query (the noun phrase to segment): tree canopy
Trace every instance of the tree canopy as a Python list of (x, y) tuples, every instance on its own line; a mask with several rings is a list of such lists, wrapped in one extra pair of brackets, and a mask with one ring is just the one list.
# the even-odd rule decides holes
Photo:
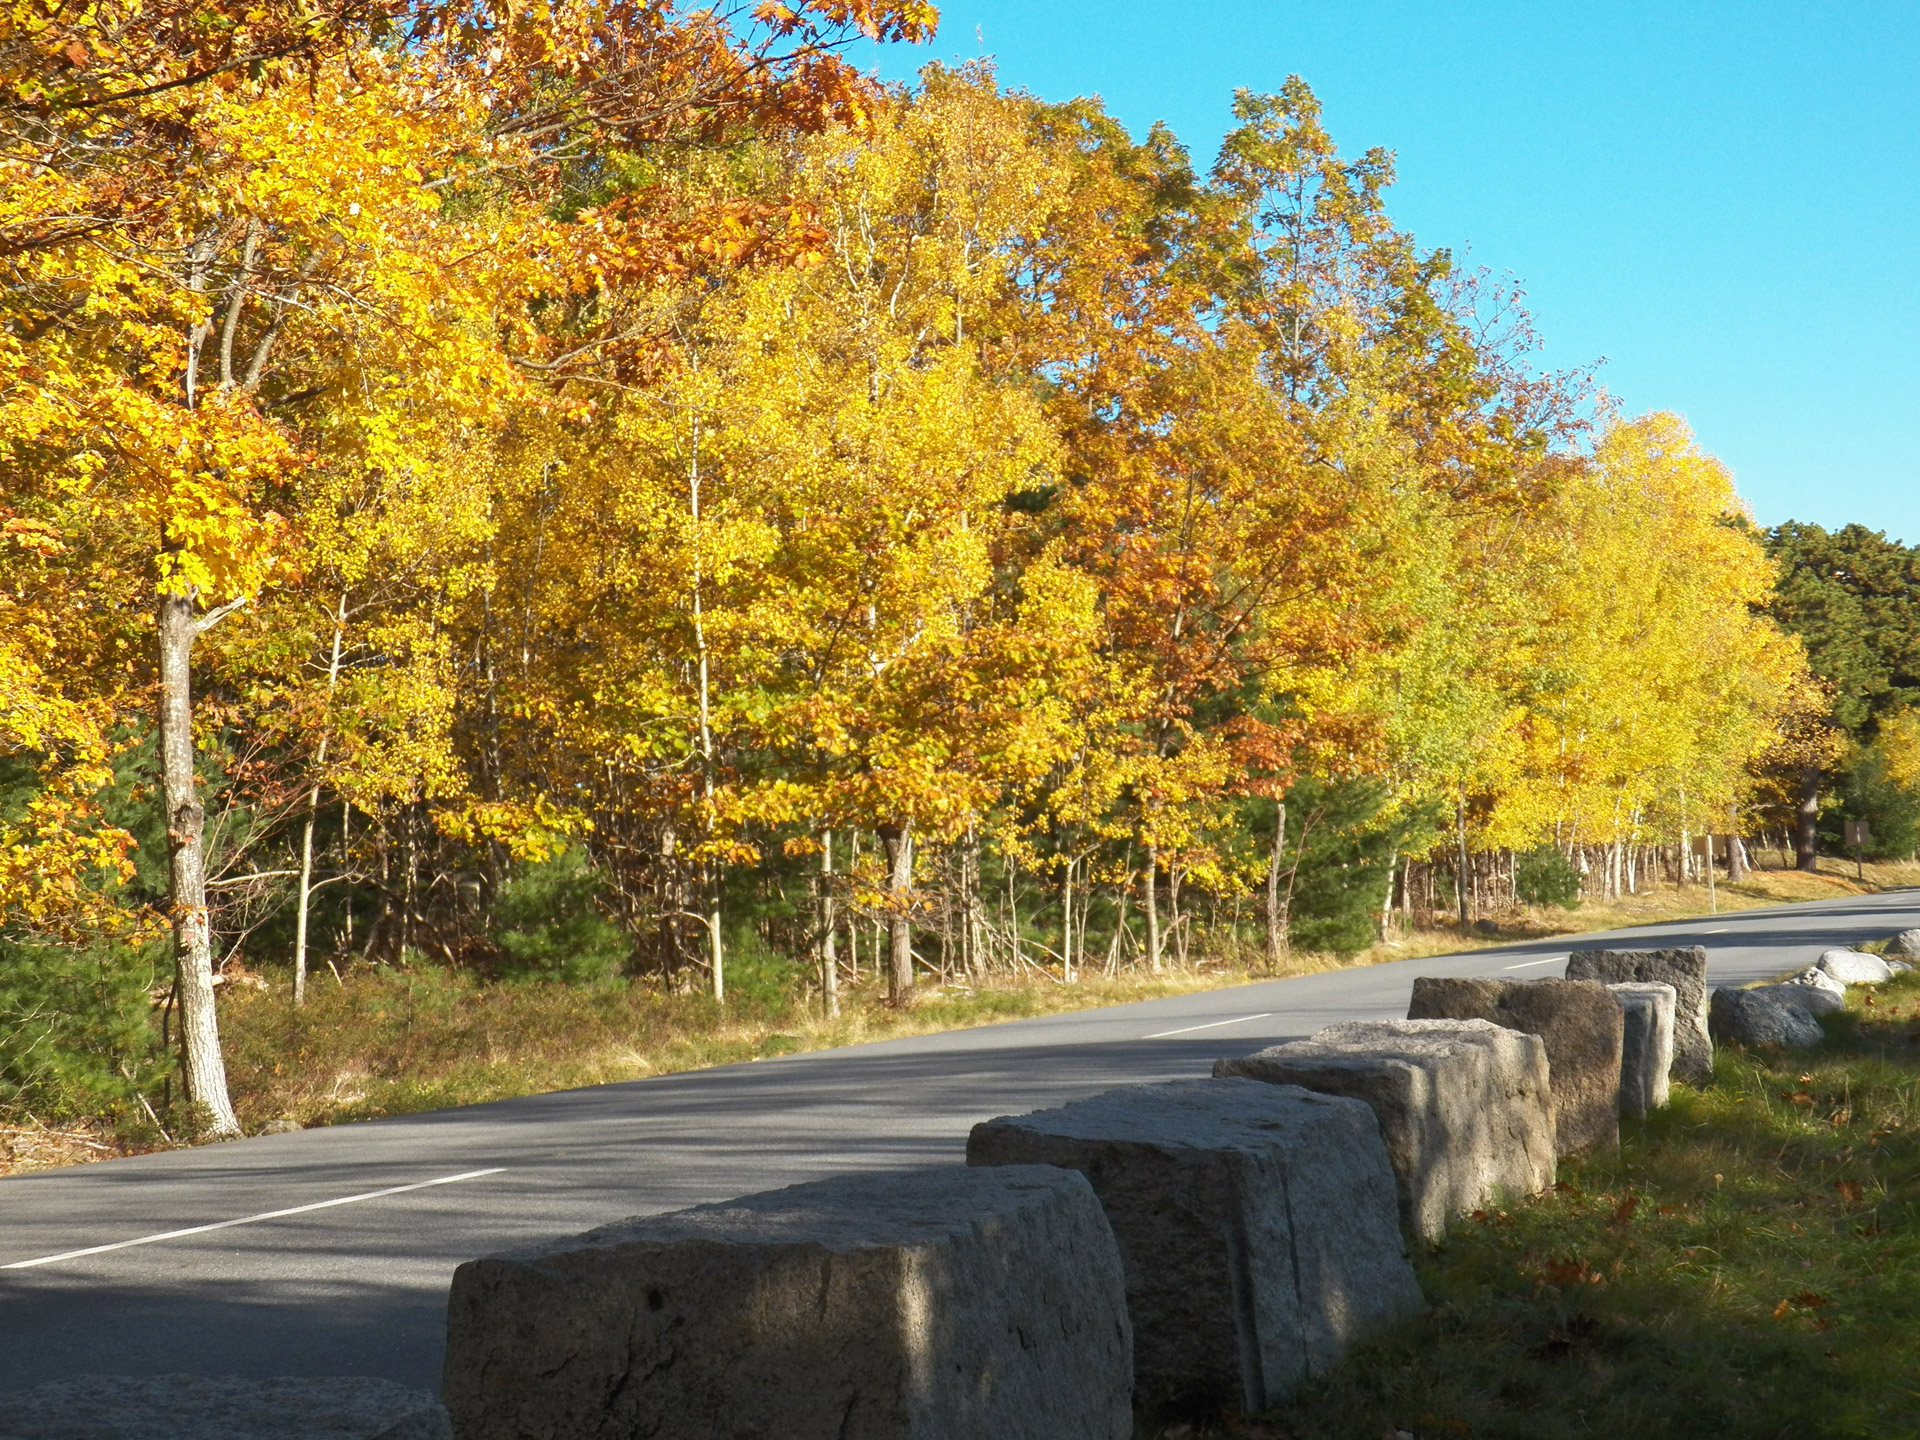
[(236, 962), (441, 963), (597, 984), (619, 973), (720, 995), (742, 926), (797, 960), (887, 952), (896, 1001), (924, 966), (1159, 964), (1189, 947), (1199, 905), (1265, 907), (1278, 939), (1351, 948), (1405, 857), (1640, 843), (1719, 828), (1763, 791), (1768, 756), (1825, 704), (1850, 731), (1900, 712), (1917, 680), (1909, 553), (1861, 530), (1754, 532), (1727, 474), (1672, 415), (1618, 416), (1577, 375), (1542, 373), (1512, 289), (1418, 243), (1390, 219), (1391, 154), (1341, 155), (1305, 82), (1235, 98), (1235, 127), (1205, 171), (1164, 128), (1135, 139), (1090, 99), (1054, 105), (1000, 86), (990, 66), (928, 67), (913, 86), (883, 87), (840, 58), (846, 39), (917, 40), (935, 21), (924, 4), (830, 1), (694, 14), (648, 0), (172, 7), (131, 0), (116, 8), (15, 7), (0, 49), (0, 262), (7, 267), (0, 363), (0, 926), (13, 944), (144, 943), (171, 929), (189, 1046), (188, 1093), (222, 1129), (211, 977)]

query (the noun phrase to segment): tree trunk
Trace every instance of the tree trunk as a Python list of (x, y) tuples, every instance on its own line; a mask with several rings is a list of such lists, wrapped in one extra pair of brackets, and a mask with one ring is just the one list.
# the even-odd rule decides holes
[(914, 980), (911, 933), (912, 842), (909, 823), (878, 826), (877, 833), (884, 847), (888, 871), (889, 913), (888, 998), (890, 1004), (899, 1007), (911, 1003)]
[[(314, 782), (310, 789), (303, 826), (297, 909), (293, 994), (296, 1007), (303, 1006), (305, 998), (312, 875), (313, 839), (321, 790), (320, 774), (324, 769), (331, 737), (329, 726), (323, 730), (316, 757)], [(336, 612), (332, 639), (327, 688), (329, 712), (339, 676), (347, 595), (343, 589)]]
[(1266, 936), (1266, 958), (1270, 966), (1278, 967), (1285, 959), (1288, 951), (1287, 920), (1281, 901), (1281, 879), (1285, 837), (1286, 807), (1284, 801), (1277, 804), (1277, 816), (1267, 875), (1265, 902)]
[(702, 532), (700, 450), (702, 434), (698, 419), (694, 420), (689, 466), (690, 517), (693, 528), (692, 546), (691, 612), (697, 657), (698, 693), (698, 724), (705, 826), (709, 852), (701, 866), (713, 997), (723, 1003), (725, 996), (723, 933), (719, 866), (712, 857), (717, 821), (714, 808), (715, 780), (715, 750), (711, 724), (710, 654), (704, 623), (703, 583), (704, 539)]
[(1168, 892), (1170, 929), (1174, 938), (1177, 967), (1183, 970), (1188, 966), (1188, 922), (1180, 907), (1180, 893), (1184, 872), (1180, 866), (1170, 866)]
[(1818, 846), (1817, 827), (1819, 809), (1819, 790), (1822, 773), (1818, 767), (1802, 767), (1800, 778), (1801, 783), (1794, 836), (1796, 868), (1802, 871), (1817, 871)]
[(829, 1019), (840, 1014), (836, 926), (836, 898), (833, 887), (833, 831), (829, 828), (823, 832), (821, 875), (821, 948), (820, 957), (824, 1006)]
[(713, 998), (724, 1003), (725, 994), (722, 916), (717, 868), (711, 860), (702, 863), (703, 884), (708, 900), (708, 907), (705, 918), (709, 950)]
[(1075, 860), (1070, 855), (1064, 873), (1062, 901), (1062, 950), (1063, 982), (1071, 984), (1075, 979), (1074, 950)]
[(213, 980), (210, 925), (206, 897), (205, 814), (195, 774), (190, 665), (193, 643), (203, 627), (193, 614), (193, 601), (185, 594), (162, 594), (157, 601), (161, 690), (158, 720), (162, 792), (170, 855), (170, 898), (176, 950), (176, 987), (180, 1000), (186, 1098), (200, 1112), (199, 1121), (216, 1138), (235, 1138), (242, 1133), (230, 1101), (219, 1040)]
[(1110, 939), (1104, 973), (1110, 977), (1117, 975), (1121, 948), (1123, 940), (1130, 940), (1127, 929), (1129, 903), (1131, 896), (1131, 853), (1128, 857), (1129, 870), (1127, 878), (1119, 888), (1116, 919)]
[(981, 897), (981, 870), (979, 840), (971, 822), (968, 829), (964, 857), (963, 882), (966, 912), (965, 924), (966, 972), (971, 981), (983, 976), (986, 970), (982, 941), (983, 921)]
[(1144, 895), (1148, 937), (1149, 970), (1156, 975), (1162, 972), (1162, 944), (1159, 920), (1157, 889), (1158, 866), (1156, 845), (1147, 845), (1147, 863), (1145, 868)]
[(1469, 888), (1471, 877), (1464, 806), (1464, 795), (1456, 803), (1457, 833), (1456, 896), (1459, 926), (1463, 932), (1471, 923), (1469, 900)]
[(1750, 866), (1743, 840), (1738, 834), (1730, 834), (1727, 838), (1728, 874), (1729, 884), (1737, 883), (1747, 878)]

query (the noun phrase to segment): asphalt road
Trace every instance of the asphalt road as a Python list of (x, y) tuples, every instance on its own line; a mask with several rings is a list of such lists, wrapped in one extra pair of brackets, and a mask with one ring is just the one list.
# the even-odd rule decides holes
[[(1335, 1020), (1402, 1017), (1415, 975), (1559, 975), (1567, 950), (1587, 942), (1566, 937), (1455, 956), (1427, 958), (457, 1109), (139, 1157), (0, 1181), (0, 1392), (74, 1374), (374, 1375), (437, 1391), (448, 1277), (462, 1259), (619, 1220), (852, 1170), (959, 1163), (968, 1127), (983, 1118), (1053, 1105), (1123, 1083), (1204, 1075), (1214, 1059), (1304, 1036)], [(1605, 933), (1591, 940), (1612, 949), (1704, 944), (1714, 984), (1744, 984), (1806, 965), (1825, 947), (1879, 938), (1920, 923), (1920, 890), (1813, 903)]]

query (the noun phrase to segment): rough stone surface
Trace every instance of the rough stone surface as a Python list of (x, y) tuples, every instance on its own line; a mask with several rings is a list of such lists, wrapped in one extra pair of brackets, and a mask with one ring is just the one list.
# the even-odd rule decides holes
[(1618, 1107), (1624, 1020), (1620, 1007), (1602, 982), (1558, 979), (1519, 980), (1423, 977), (1415, 979), (1408, 1018), (1483, 1019), (1542, 1038), (1549, 1066), (1557, 1153), (1562, 1157), (1594, 1149), (1617, 1148), (1619, 1138)]
[(1713, 991), (1710, 1006), (1710, 1021), (1716, 1040), (1755, 1049), (1803, 1049), (1819, 1043), (1824, 1033), (1810, 1011), (1765, 992), (1785, 987), (1766, 987), (1762, 990), (1742, 990), (1722, 986)]
[(1816, 967), (1844, 985), (1883, 983), (1891, 978), (1892, 972), (1884, 960), (1871, 954), (1843, 949), (1832, 949), (1823, 953), (1817, 963)]
[(1674, 987), (1660, 983), (1614, 983), (1607, 987), (1621, 1007), (1624, 1025), (1618, 1106), (1620, 1114), (1641, 1117), (1668, 1104), (1676, 998)]
[(1131, 1336), (1120, 1256), (1100, 1203), (1084, 1175), (1044, 1166), (848, 1175), (654, 1217), (637, 1218), (532, 1250), (466, 1262), (453, 1276), (443, 1397), (460, 1440), (612, 1440), (644, 1435), (652, 1440), (971, 1440), (977, 1436), (1122, 1440), (1131, 1435)]
[(1809, 968), (1781, 983), (1760, 988), (1772, 998), (1815, 1014), (1830, 1013), (1846, 1009), (1846, 987), (1821, 969)]
[(0, 1436), (8, 1440), (451, 1440), (448, 1414), (432, 1396), (380, 1379), (362, 1377), (249, 1379), (178, 1374), (154, 1377), (88, 1376), (47, 1383), (0, 1399)]
[(1552, 1112), (1545, 1047), (1539, 1039), (1484, 1022), (1391, 1021), (1347, 1023), (1326, 1028), (1309, 1040), (1279, 1045), (1243, 1058), (1217, 1061), (1215, 1077), (1237, 1076), (1363, 1100), (1374, 1110), (1395, 1176), (1402, 1223), (1408, 1233), (1434, 1243), (1443, 1238), (1452, 1215), (1489, 1206), (1502, 1196), (1536, 1194), (1552, 1185), (1555, 1174)]
[(1712, 1044), (1708, 1021), (1707, 957), (1704, 947), (1696, 947), (1642, 951), (1583, 950), (1571, 952), (1565, 973), (1567, 979), (1620, 983), (1665, 983), (1673, 986), (1676, 994), (1673, 1077), (1697, 1083), (1710, 1082), (1713, 1073)]
[(1400, 1229), (1395, 1179), (1373, 1110), (1357, 1100), (1231, 1077), (1124, 1088), (1051, 1110), (976, 1124), (966, 1147), (969, 1165), (1048, 1164), (1085, 1173), (1104, 1206), (1122, 1255), (1134, 1336), (1135, 1400), (1144, 1406), (1198, 1415), (1236, 1409), (1252, 1414), (1283, 1403), (1303, 1376), (1326, 1374), (1355, 1340), (1421, 1309), (1421, 1297)]
[(1889, 948), (1910, 961), (1920, 959), (1920, 929), (1910, 929), (1901, 932), (1897, 935)]
[(1846, 996), (1846, 984), (1824, 970), (1814, 966), (1803, 970), (1782, 983), (1788, 983), (1819, 988), (1838, 998), (1844, 1003)]
[(1892, 958), (1888, 958), (1886, 962), (1890, 971), (1895, 974), (1908, 973), (1915, 969), (1912, 964), (1903, 960)]

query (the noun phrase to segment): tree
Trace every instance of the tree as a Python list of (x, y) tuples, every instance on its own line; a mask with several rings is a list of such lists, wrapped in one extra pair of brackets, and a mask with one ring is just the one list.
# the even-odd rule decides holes
[[(214, 1134), (238, 1133), (219, 1055), (206, 892), (205, 808), (194, 766), (192, 655), (200, 636), (257, 595), (273, 575), (287, 527), (275, 501), (340, 409), (353, 413), (369, 388), (430, 393), (441, 407), (494, 407), (517, 390), (516, 373), (563, 365), (525, 309), (578, 282), (564, 251), (587, 227), (545, 227), (563, 266), (517, 285), (503, 256), (521, 255), (585, 140), (597, 134), (636, 142), (694, 130), (712, 137), (740, 119), (791, 126), (858, 114), (868, 90), (834, 52), (848, 33), (911, 39), (931, 26), (932, 11), (912, 4), (781, 8), (741, 33), (713, 14), (681, 16), (663, 4), (578, 4), (511, 10), (363, 5), (310, 9), (138, 6), (93, 11), (71, 23), (32, 12), (9, 39), (4, 144), (32, 181), (10, 189), (0, 219), (12, 284), (5, 362), (13, 393), (5, 439), (50, 491), (81, 488), (98, 508), (129, 512), (146, 528), (154, 600), (160, 769), (172, 862), (172, 897), (189, 1096)], [(619, 224), (607, 248), (648, 228), (644, 215)], [(405, 367), (377, 364), (404, 337)], [(495, 308), (501, 296), (524, 302), (517, 318)], [(374, 43), (397, 23), (406, 43)]]
[[(1905, 828), (1891, 819), (1899, 804), (1896, 791), (1872, 804), (1865, 798), (1885, 790), (1872, 744), (1881, 727), (1920, 699), (1920, 552), (1856, 524), (1831, 533), (1816, 525), (1789, 522), (1764, 533), (1765, 544), (1781, 568), (1779, 586), (1767, 609), (1782, 628), (1801, 639), (1812, 672), (1824, 682), (1830, 702), (1827, 723), (1835, 733), (1832, 759), (1824, 764), (1810, 758), (1795, 768), (1792, 800), (1799, 865), (1808, 870), (1816, 864), (1822, 791), (1837, 777), (1850, 818), (1868, 818), (1875, 811), (1891, 838)], [(1833, 764), (1850, 755), (1863, 770), (1832, 777)]]

